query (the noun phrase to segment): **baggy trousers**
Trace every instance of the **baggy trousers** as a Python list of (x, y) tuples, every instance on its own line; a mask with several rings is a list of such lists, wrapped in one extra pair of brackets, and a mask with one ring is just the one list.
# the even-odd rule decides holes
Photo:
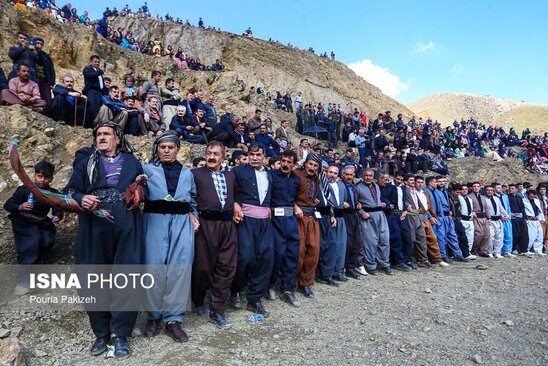
[(248, 285), (246, 295), (248, 302), (257, 302), (267, 293), (274, 263), (274, 249), (271, 219), (262, 219), (246, 216), (243, 221), (238, 224), (237, 236), (238, 238), (238, 249), (237, 268), (231, 290), (240, 292), (246, 284)]
[(449, 250), (452, 251), (454, 257), (462, 259), (463, 258), (463, 254), (460, 248), (455, 228), (454, 220), (449, 216), (445, 216), (441, 218), (438, 218), (438, 222), (436, 226), (439, 227), (441, 222), (443, 229), (443, 239), (441, 240), (438, 234), (438, 243), (440, 247), (440, 250), (442, 257), (448, 257), (447, 246), (449, 246)]
[(487, 218), (474, 218), (473, 222), (474, 224), (474, 239), (472, 251), (483, 254), (487, 254), (489, 246), (490, 234), (489, 222)]
[(331, 217), (328, 215), (322, 215), (321, 219), (318, 219), (320, 230), (320, 254), (318, 266), (318, 274), (321, 279), (331, 279), (334, 273), (337, 256), (337, 252), (336, 233), (335, 228), (331, 227)]
[(385, 214), (382, 212), (369, 212), (369, 219), (362, 219), (361, 224), (365, 257), (365, 267), (370, 270), (375, 270), (377, 267), (377, 262), (383, 268), (390, 267), (389, 257), (390, 253), (390, 244), (389, 229)]
[(287, 291), (294, 292), (296, 287), (297, 269), (299, 257), (299, 230), (296, 216), (284, 217), (273, 216), (272, 220), (274, 245), (275, 249), (274, 262), (270, 284), (273, 285), (280, 279), (280, 287), (282, 291)]
[(299, 238), (299, 258), (297, 270), (298, 280), (298, 285), (301, 287), (306, 287), (311, 286), (314, 282), (315, 275), (320, 253), (320, 233), (318, 221), (312, 216), (305, 216), (298, 218)]
[(504, 235), (502, 221), (499, 220), (495, 221), (490, 221), (490, 236), (488, 254), (500, 254), (503, 246), (503, 239)]
[(344, 218), (347, 231), (347, 242), (346, 253), (345, 266), (347, 271), (359, 267), (359, 259), (360, 251), (363, 246), (362, 243), (362, 239), (361, 228), (360, 223), (361, 219), (358, 213), (354, 212), (355, 213), (345, 213)]
[(468, 242), (469, 251), (471, 252), (474, 244), (474, 233), (475, 229), (474, 226), (474, 222), (470, 220), (471, 221), (466, 220), (462, 220), (461, 222), (465, 230), (465, 232)]
[(464, 258), (468, 257), (470, 254), (470, 248), (468, 243), (468, 239), (466, 235), (466, 231), (464, 225), (463, 227), (462, 221), (456, 220), (458, 219), (453, 219), (454, 223), (455, 231), (457, 238), (459, 247)]
[(390, 256), (394, 263), (399, 264), (405, 263), (411, 260), (405, 258), (403, 247), (402, 236), (400, 226), (400, 219), (395, 215), (386, 215), (386, 219), (389, 227), (390, 247)]
[(336, 217), (337, 222), (336, 227), (332, 229), (335, 233), (335, 238), (336, 246), (335, 253), (336, 251), (335, 267), (334, 274), (342, 275), (344, 273), (346, 257), (347, 243), (347, 231), (345, 219), (342, 217)]
[(207, 291), (210, 290), (211, 297), (210, 310), (218, 314), (224, 314), (226, 308), (225, 306), (227, 297), (236, 272), (238, 249), (237, 232), (236, 225), (231, 221), (216, 221), (200, 218), (200, 226), (195, 238), (195, 254), (192, 275), (192, 299), (195, 306), (198, 307), (203, 306)]
[(527, 225), (529, 241), (528, 247), (529, 251), (533, 251), (536, 253), (542, 253), (543, 239), (543, 229), (540, 221), (528, 220)]
[(529, 242), (527, 225), (525, 219), (521, 218), (511, 218), (512, 228), (513, 246), (512, 250), (516, 250), (520, 253), (524, 253), (528, 251), (528, 246)]
[(512, 220), (504, 220), (506, 221), (502, 221), (503, 231), (503, 245), (501, 251), (501, 255), (506, 255), (512, 252), (513, 242), (512, 224)]
[(415, 258), (420, 262), (428, 260), (427, 253), (427, 248), (426, 235), (424, 227), (418, 215), (414, 215), (408, 214), (403, 222), (402, 229), (402, 233), (404, 238), (409, 237), (408, 242), (413, 244), (412, 248), (414, 252), (409, 252), (410, 247), (405, 247), (407, 252), (407, 256)]
[(427, 249), (428, 256), (432, 259), (433, 263), (441, 263), (441, 255), (438, 242), (435, 233), (431, 224), (429, 220), (424, 215), (422, 223), (423, 224), (426, 237)]

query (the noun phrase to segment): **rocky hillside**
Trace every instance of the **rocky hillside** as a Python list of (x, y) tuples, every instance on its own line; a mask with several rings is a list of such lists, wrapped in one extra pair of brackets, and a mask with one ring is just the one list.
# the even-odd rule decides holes
[[(183, 91), (202, 89), (217, 96), (218, 104), (232, 103), (241, 114), (249, 116), (256, 107), (249, 99), (249, 87), (262, 87), (272, 93), (289, 91), (294, 95), (300, 90), (306, 102), (336, 102), (348, 109), (355, 107), (365, 111), (367, 115), (374, 115), (380, 111), (390, 110), (410, 116), (412, 112), (403, 105), (385, 95), (377, 88), (362, 79), (342, 63), (325, 60), (304, 51), (286, 47), (276, 43), (238, 36), (233, 34), (155, 21), (151, 19), (121, 18), (112, 22), (112, 26), (130, 30), (140, 39), (161, 41), (165, 45), (170, 44), (176, 49), (180, 46), (188, 54), (201, 59), (203, 63), (211, 65), (217, 58), (223, 59), (227, 71), (223, 73), (181, 71), (165, 58), (155, 58), (124, 49), (108, 42), (94, 32), (79, 25), (57, 23), (50, 20), (40, 11), (17, 12), (3, 0), (0, 3), (0, 49), (6, 50), (13, 45), (15, 35), (20, 29), (32, 36), (40, 36), (46, 39), (45, 49), (50, 53), (54, 61), (58, 75), (67, 71), (73, 72), (77, 77), (76, 87), (82, 87), (81, 69), (88, 64), (89, 55), (99, 54), (107, 63), (106, 75), (112, 77), (114, 84), (120, 84), (124, 74), (132, 73), (141, 81), (148, 80), (151, 70), (157, 69), (176, 80)], [(0, 65), (8, 71), (11, 64), (6, 55)]]
[(416, 115), (425, 118), (430, 117), (439, 121), (445, 125), (452, 123), (455, 119), (459, 121), (462, 117), (466, 119), (472, 117), (489, 125), (490, 124), (502, 126), (506, 128), (513, 127), (519, 130), (523, 128), (528, 127), (538, 131), (544, 132), (548, 123), (548, 105), (537, 105), (524, 102), (487, 96), (483, 96), (471, 94), (451, 93), (437, 93), (425, 97), (408, 105), (408, 107), (416, 113)]

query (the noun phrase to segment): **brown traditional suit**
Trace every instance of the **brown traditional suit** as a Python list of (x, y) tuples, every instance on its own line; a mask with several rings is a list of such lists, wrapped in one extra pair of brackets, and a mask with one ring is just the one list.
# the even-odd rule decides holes
[[(487, 254), (489, 249), (490, 235), (490, 230), (489, 223), (490, 215), (487, 209), (487, 203), (484, 196), (479, 195), (479, 199), (473, 192), (467, 195), (472, 203), (472, 208), (476, 216), (473, 220), (474, 226), (474, 241), (472, 249), (472, 253)], [(479, 204), (481, 199), (481, 205)]]
[[(438, 241), (432, 226), (428, 218), (422, 221), (424, 228), (426, 236), (427, 246), (427, 250), (428, 254), (432, 259), (434, 263), (441, 263), (441, 253), (439, 247)], [(423, 216), (424, 219), (429, 212), (432, 217), (437, 218), (437, 214), (436, 213), (430, 196), (428, 192), (423, 191), (427, 201), (428, 206), (428, 210), (424, 207), (419, 199), (420, 212)]]
[(210, 290), (211, 297), (210, 310), (220, 314), (224, 314), (226, 300), (236, 271), (238, 250), (236, 226), (232, 220), (234, 204), (235, 184), (235, 175), (231, 172), (224, 171), (227, 189), (227, 197), (224, 207), (222, 207), (210, 171), (207, 167), (192, 170), (196, 187), (197, 195), (196, 200), (200, 223), (200, 226), (195, 238), (195, 255), (193, 264), (192, 283), (192, 299), (196, 307), (203, 306), (207, 290)]

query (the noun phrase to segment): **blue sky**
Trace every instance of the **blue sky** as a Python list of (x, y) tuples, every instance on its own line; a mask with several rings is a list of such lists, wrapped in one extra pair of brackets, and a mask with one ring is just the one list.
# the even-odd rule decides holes
[[(206, 24), (240, 34), (250, 25), (257, 38), (278, 40), (285, 44), (289, 42), (301, 48), (313, 47), (317, 52), (334, 51), (338, 60), (347, 64), (363, 77), (400, 102), (407, 103), (436, 92), (463, 92), (500, 97), (544, 104), (548, 103), (548, 29), (545, 18), (548, 13), (548, 1), (470, 0), (449, 1), (404, 0), (390, 1), (350, 0), (328, 1), (323, 0), (259, 1), (242, 0), (234, 1), (222, 1), (178, 2), (162, 0), (150, 0), (148, 4), (153, 14), (164, 16), (167, 12), (195, 24), (201, 16)], [(145, 2), (122, 0), (100, 1), (72, 0), (71, 4), (79, 11), (88, 10), (92, 19), (100, 16), (107, 5), (121, 9), (127, 2), (134, 11)], [(60, 6), (65, 1), (57, 1)]]

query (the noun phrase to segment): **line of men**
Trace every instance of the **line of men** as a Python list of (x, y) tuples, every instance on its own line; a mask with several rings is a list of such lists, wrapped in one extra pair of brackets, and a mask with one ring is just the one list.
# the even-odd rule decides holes
[[(542, 201), (528, 193), (528, 200), (516, 200), (512, 194), (500, 197), (500, 184), (486, 190), (485, 196), (479, 194), (480, 184), (474, 183), (470, 195), (460, 184), (454, 184), (449, 193), (445, 177), (423, 177), (397, 173), (392, 184), (387, 175), (381, 175), (375, 184), (372, 170), (364, 170), (361, 182), (356, 184), (354, 166), (345, 166), (339, 179), (339, 167), (334, 164), (322, 168), (322, 158), (313, 152), (307, 155), (301, 168), (297, 168), (297, 154), (291, 150), (282, 152), (279, 169), (267, 171), (265, 167), (266, 148), (259, 144), (251, 144), (248, 153), (248, 162), (229, 171), (222, 168), (226, 149), (220, 142), (210, 142), (205, 149), (206, 166), (189, 170), (177, 160), (180, 144), (179, 136), (168, 131), (155, 139), (151, 161), (142, 167), (136, 158), (118, 123), (109, 121), (98, 124), (93, 133), (93, 147), (81, 149), (76, 155), (73, 174), (67, 187), (81, 206), (91, 211), (80, 215), (75, 251), (76, 264), (143, 264), (168, 268), (154, 273), (157, 284), (146, 293), (151, 309), (143, 335), (148, 338), (157, 335), (163, 320), (166, 333), (179, 343), (189, 340), (181, 325), (189, 302), (193, 303), (197, 316), (206, 317), (206, 298), (209, 305), (209, 321), (222, 330), (232, 326), (225, 316), (227, 303), (237, 308), (242, 308), (241, 294), (245, 291), (247, 309), (266, 318), (269, 314), (262, 301), (264, 297), (274, 301), (277, 297), (297, 308), (302, 304), (295, 294), (298, 290), (307, 298), (315, 298), (312, 286), (315, 281), (331, 286), (367, 275), (377, 275), (379, 269), (392, 276), (394, 268), (405, 271), (434, 265), (449, 266), (451, 257), (462, 262), (475, 258), (473, 253), (510, 255), (511, 247), (500, 246), (507, 236), (501, 224), (510, 217), (517, 250), (521, 253), (528, 252), (527, 243), (521, 242), (522, 232), (528, 230), (535, 251), (543, 253), (538, 240), (546, 208), (545, 187)], [(115, 358), (127, 358), (131, 353), (128, 340), (138, 315), (135, 311), (87, 311), (96, 339), (91, 348), (92, 356), (105, 352), (110, 341), (113, 345)], [(147, 181), (143, 211), (127, 208), (123, 193), (132, 183), (143, 179)], [(113, 303), (132, 301), (133, 294), (112, 292), (109, 299)], [(115, 218), (116, 224), (91, 214), (98, 208), (109, 210)]]

